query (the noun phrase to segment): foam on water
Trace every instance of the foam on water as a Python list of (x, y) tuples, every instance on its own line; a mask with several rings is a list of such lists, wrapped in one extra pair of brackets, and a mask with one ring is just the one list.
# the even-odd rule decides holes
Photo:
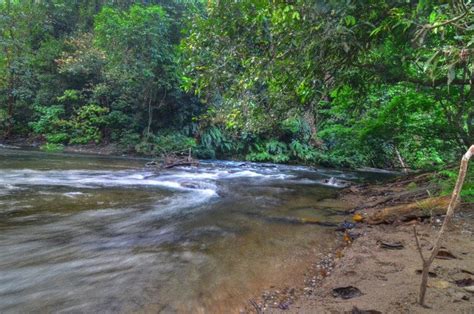
[(334, 177), (329, 178), (331, 179), (326, 179), (320, 182), (320, 183), (324, 185), (333, 187), (340, 188), (348, 186), (348, 182), (340, 180)]
[(65, 186), (81, 188), (111, 187), (118, 186), (124, 187), (143, 186), (159, 187), (160, 188), (178, 190), (186, 190), (187, 188), (181, 184), (184, 182), (191, 182), (200, 183), (209, 181), (213, 182), (223, 179), (246, 178), (260, 178), (270, 180), (282, 180), (294, 177), (294, 175), (271, 172), (269, 173), (262, 173), (250, 170), (225, 170), (219, 169), (215, 170), (183, 171), (185, 170), (171, 171), (160, 174), (147, 171), (132, 171), (128, 170), (110, 171), (78, 170), (40, 170), (23, 169), (19, 170), (5, 170), (0, 178), (0, 185), (6, 189), (16, 188), (20, 186)]
[[(273, 278), (282, 273), (281, 263), (291, 266), (294, 248), (315, 247), (315, 238), (323, 245), (333, 238), (333, 231), (327, 233), (316, 225), (298, 225), (290, 222), (302, 215), (324, 219), (339, 219), (332, 216), (325, 216), (313, 208), (319, 200), (332, 197), (345, 172), (302, 167), (241, 162), (202, 162), (199, 167), (179, 167), (157, 171), (143, 167), (145, 160), (126, 160), (96, 159), (61, 155), (19, 154), (15, 152), (0, 160), (0, 248), (0, 308), (0, 312), (23, 312), (46, 311), (102, 312), (106, 309), (119, 312), (141, 311), (190, 312), (225, 300), (226, 310), (232, 311), (227, 302), (234, 300), (248, 300), (246, 292), (259, 290), (253, 285), (262, 282), (267, 286), (271, 283), (264, 278)], [(157, 303), (157, 308), (145, 307)], [(330, 185), (323, 186), (326, 179)]]
[(76, 198), (78, 196), (85, 195), (85, 193), (80, 192), (76, 191), (75, 192), (71, 192), (63, 193), (64, 196), (71, 198)]

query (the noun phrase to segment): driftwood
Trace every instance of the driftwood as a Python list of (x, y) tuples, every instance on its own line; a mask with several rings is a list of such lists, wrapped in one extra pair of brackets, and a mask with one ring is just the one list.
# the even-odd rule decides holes
[(456, 206), (459, 202), (461, 190), (466, 176), (469, 161), (474, 154), (474, 145), (472, 145), (462, 158), (461, 160), (459, 172), (458, 176), (451, 198), (447, 207), (446, 216), (434, 244), (429, 257), (427, 258), (424, 256), (417, 235), (416, 229), (414, 229), (414, 234), (418, 251), (419, 252), (423, 267), (422, 272), (422, 279), (420, 287), (419, 304), (425, 307), (425, 297), (430, 267), (436, 256), (437, 256), (440, 249), (443, 236), (453, 216)]
[(391, 223), (400, 220), (405, 220), (416, 217), (425, 217), (444, 213), (450, 201), (450, 196), (445, 196), (443, 197), (434, 197), (423, 199), (423, 200), (407, 204), (392, 206), (383, 208), (370, 215), (367, 220), (369, 224)]
[(191, 149), (189, 149), (188, 154), (184, 156), (178, 155), (176, 153), (172, 153), (165, 155), (163, 159), (163, 163), (160, 168), (168, 169), (179, 166), (196, 166), (199, 164), (199, 160), (193, 159), (191, 153)]
[(187, 155), (179, 154), (179, 152), (167, 153), (162, 156), (162, 162), (160, 163), (155, 160), (151, 161), (146, 164), (147, 167), (156, 167), (160, 169), (169, 169), (174, 167), (183, 166), (199, 166), (199, 161), (193, 158), (191, 154), (191, 149), (189, 149)]

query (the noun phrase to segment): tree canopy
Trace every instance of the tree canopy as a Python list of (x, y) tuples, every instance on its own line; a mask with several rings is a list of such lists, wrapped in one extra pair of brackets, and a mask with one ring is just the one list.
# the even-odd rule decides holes
[(431, 0), (264, 1), (260, 0), (224, 1), (62, 1), (58, 0), (30, 1), (0, 1), (0, 132), (4, 139), (34, 138), (55, 149), (62, 145), (116, 143), (124, 151), (153, 154), (190, 148), (201, 158), (237, 158), (255, 161), (294, 162), (354, 167), (365, 166), (426, 168), (449, 163), (474, 141), (474, 4), (466, 0), (435, 1)]

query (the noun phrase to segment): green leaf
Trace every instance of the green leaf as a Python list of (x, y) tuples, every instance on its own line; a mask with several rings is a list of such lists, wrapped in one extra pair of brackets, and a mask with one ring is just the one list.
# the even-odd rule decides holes
[(425, 73), (433, 61), (440, 53), (440, 51), (438, 51), (432, 55), (427, 61), (424, 65), (423, 70)]

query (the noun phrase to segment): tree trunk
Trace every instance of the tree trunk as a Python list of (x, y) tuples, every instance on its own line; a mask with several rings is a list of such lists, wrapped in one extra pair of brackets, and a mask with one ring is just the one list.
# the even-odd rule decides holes
[(308, 125), (310, 129), (310, 143), (315, 146), (317, 147), (321, 145), (322, 144), (317, 141), (317, 129), (316, 124), (317, 122), (314, 115), (314, 107), (312, 103), (311, 104), (305, 111), (304, 114), (304, 119)]
[(403, 170), (402, 170), (404, 173), (408, 173), (408, 169), (405, 164), (397, 147), (395, 145), (394, 147), (395, 151), (398, 159), (400, 163)]
[(14, 111), (14, 106), (15, 98), (13, 93), (14, 91), (14, 75), (12, 72), (10, 75), (9, 87), (8, 89), (7, 110), (8, 119), (6, 131), (3, 138), (7, 139), (11, 137), (13, 129), (14, 123), (13, 119)]
[(149, 138), (151, 131), (152, 118), (153, 114), (153, 110), (151, 104), (152, 100), (151, 97), (149, 97), (148, 102), (148, 118), (147, 129), (147, 133), (146, 137)]

